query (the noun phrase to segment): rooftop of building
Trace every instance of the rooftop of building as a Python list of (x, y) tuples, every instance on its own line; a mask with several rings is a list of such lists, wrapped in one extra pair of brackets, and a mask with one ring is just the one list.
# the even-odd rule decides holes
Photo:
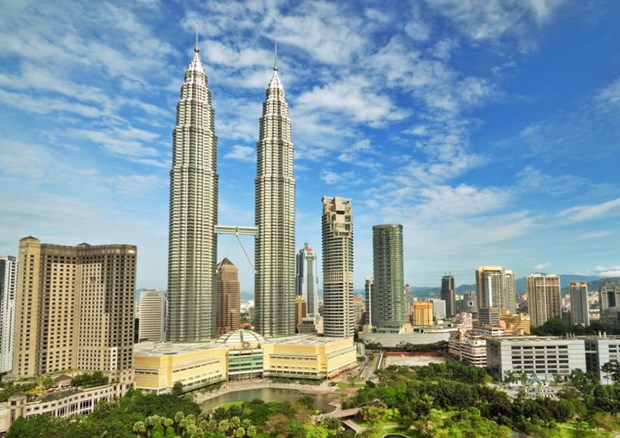
[(263, 336), (258, 333), (251, 330), (243, 329), (238, 329), (220, 336), (215, 342), (218, 344), (233, 345), (246, 343), (255, 344), (259, 344), (265, 342), (266, 340)]
[(532, 343), (555, 342), (575, 342), (582, 341), (582, 338), (577, 338), (573, 337), (569, 338), (554, 336), (548, 336), (520, 335), (513, 336), (506, 336), (494, 338), (489, 338), (495, 341), (504, 342), (525, 342)]
[(134, 345), (134, 354), (140, 356), (152, 356), (156, 357), (168, 355), (174, 355), (194, 352), (196, 351), (242, 344), (246, 342), (253, 344), (304, 345), (302, 346), (321, 345), (328, 345), (349, 338), (322, 337), (312, 334), (302, 334), (279, 338), (272, 338), (267, 340), (259, 334), (250, 330), (236, 330), (228, 334), (222, 336), (214, 341), (194, 343), (152, 342), (143, 342)]
[(327, 345), (347, 339), (352, 339), (350, 338), (322, 337), (312, 334), (300, 334), (292, 336), (277, 338), (272, 338), (264, 342), (267, 344), (292, 345), (298, 344), (306, 346), (309, 345)]
[(161, 356), (183, 354), (213, 348), (222, 347), (222, 345), (218, 345), (213, 342), (189, 343), (157, 342), (152, 342), (143, 342), (134, 344), (134, 355), (141, 356), (152, 356), (157, 357)]

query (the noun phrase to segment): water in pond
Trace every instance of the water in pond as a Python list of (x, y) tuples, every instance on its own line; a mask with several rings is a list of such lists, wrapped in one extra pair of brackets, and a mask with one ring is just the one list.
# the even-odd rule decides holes
[(262, 388), (230, 392), (205, 401), (201, 405), (203, 412), (209, 412), (217, 407), (228, 403), (235, 402), (252, 401), (250, 400), (259, 399), (268, 402), (281, 402), (288, 401), (293, 402), (306, 395), (311, 395), (314, 399), (314, 408), (323, 412), (329, 412), (335, 408), (329, 405), (331, 401), (338, 397), (336, 394), (306, 394), (296, 390), (290, 389)]

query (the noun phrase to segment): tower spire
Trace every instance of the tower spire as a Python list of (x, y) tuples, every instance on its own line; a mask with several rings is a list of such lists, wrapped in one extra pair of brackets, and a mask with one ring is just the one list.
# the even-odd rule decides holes
[(278, 70), (277, 59), (277, 43), (278, 42), (274, 43), (274, 71), (276, 71)]
[(197, 53), (199, 52), (198, 43), (198, 24), (196, 21), (195, 26), (195, 43), (194, 52)]

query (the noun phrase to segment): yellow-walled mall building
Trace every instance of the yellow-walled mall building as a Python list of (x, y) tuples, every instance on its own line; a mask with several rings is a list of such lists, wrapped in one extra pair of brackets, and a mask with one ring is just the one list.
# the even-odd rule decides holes
[(175, 383), (180, 382), (185, 390), (195, 389), (222, 381), (263, 377), (281, 377), (303, 379), (324, 379), (336, 376), (346, 370), (356, 368), (356, 350), (352, 338), (338, 338), (320, 337), (313, 335), (298, 335), (289, 337), (266, 339), (257, 333), (249, 330), (236, 330), (208, 343), (159, 343), (147, 342), (134, 345), (135, 388), (160, 393), (170, 392)]

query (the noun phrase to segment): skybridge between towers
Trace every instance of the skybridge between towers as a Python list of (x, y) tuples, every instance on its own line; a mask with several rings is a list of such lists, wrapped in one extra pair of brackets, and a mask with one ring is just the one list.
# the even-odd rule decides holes
[[(253, 272), (256, 274), (255, 270), (254, 265), (247, 252), (239, 236), (252, 236), (256, 237), (258, 233), (258, 226), (239, 226), (219, 225), (215, 225), (215, 234), (218, 235), (222, 234), (229, 235), (234, 235), (241, 247), (247, 260), (251, 267)], [(218, 267), (219, 270), (219, 264)]]

